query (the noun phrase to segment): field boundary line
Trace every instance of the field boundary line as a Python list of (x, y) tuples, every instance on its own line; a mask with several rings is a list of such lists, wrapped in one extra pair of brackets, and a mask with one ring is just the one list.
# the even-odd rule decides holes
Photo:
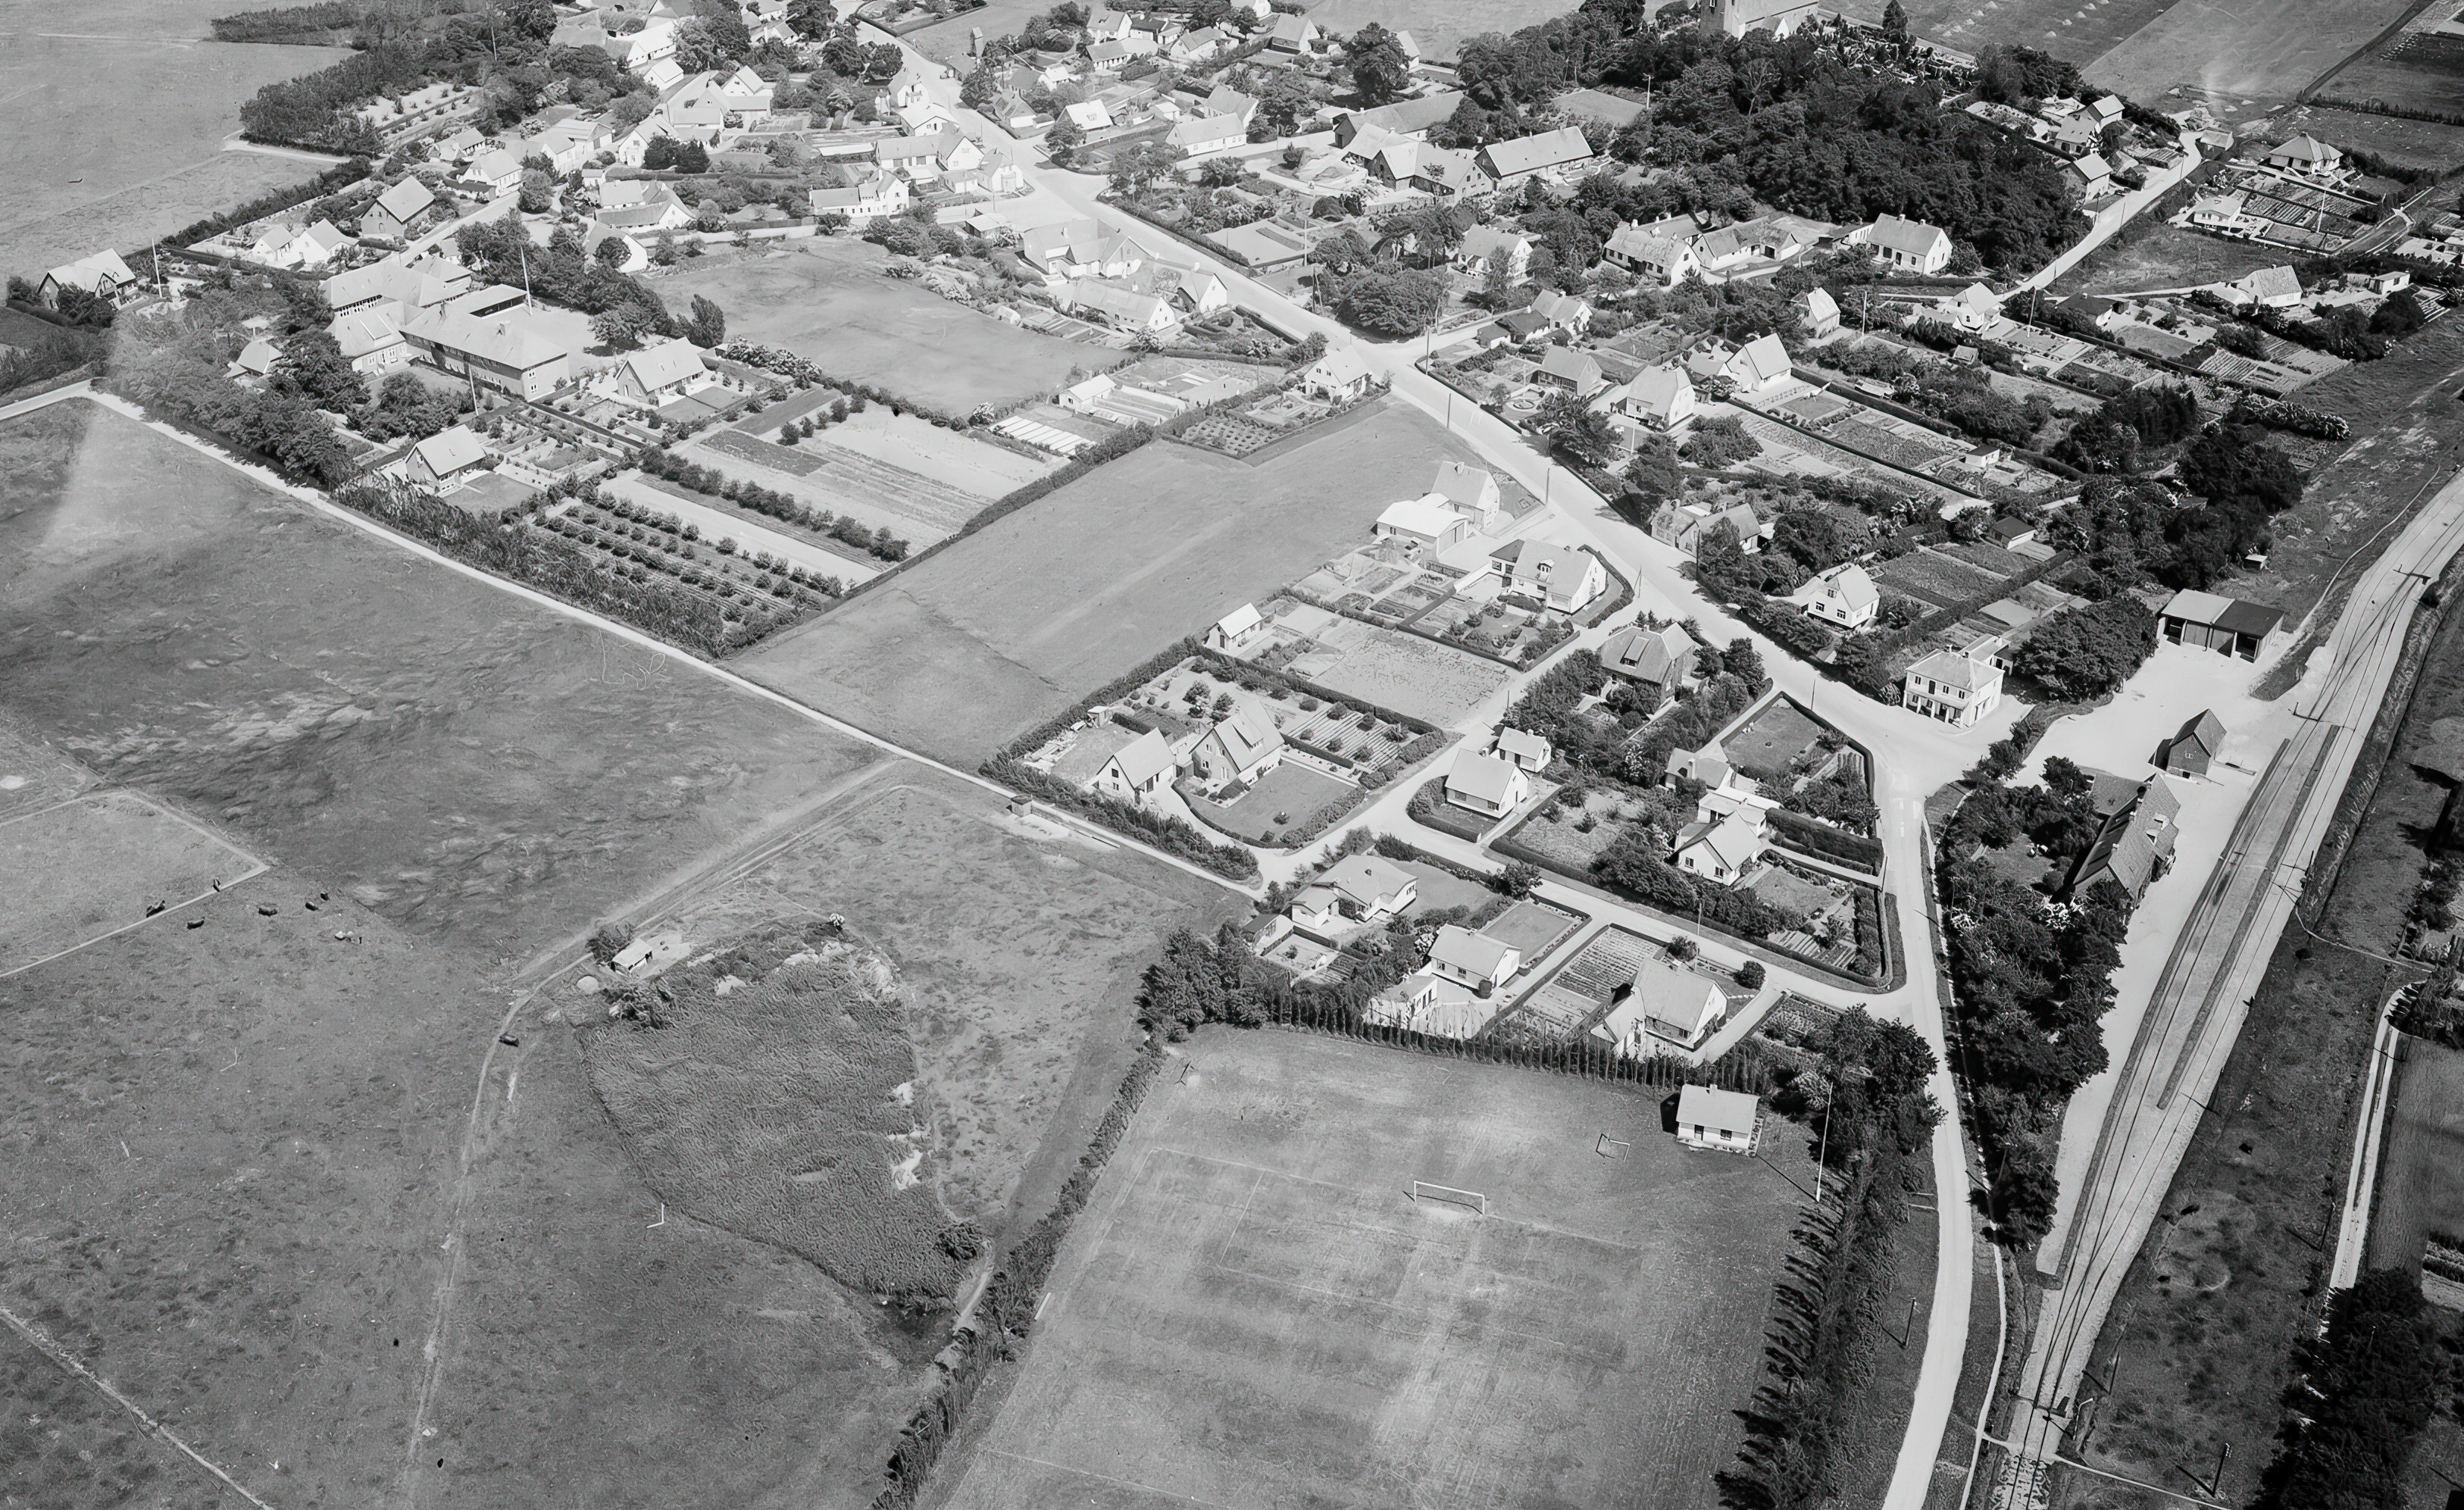
[(0, 821), (0, 828), (108, 795), (132, 798), (159, 816), (172, 820), (246, 862), (247, 867), (229, 882), (165, 906), (160, 912), (144, 916), (21, 965), (0, 970), (0, 979), (11, 978), (157, 921), (273, 870), (274, 864), (236, 845), (191, 818), (127, 787), (105, 787), (83, 793), (50, 806)]
[(1134, 1480), (1126, 1479), (1001, 1449), (992, 1449), (995, 1455), (1034, 1464), (1038, 1466), (1110, 1484), (1135, 1489), (1148, 1494), (1158, 1495), (1182, 1503), (1206, 1507), (1210, 1510), (1233, 1510), (1219, 1501), (1205, 1500), (1165, 1490)]
[[(245, 464), (192, 437), (145, 416), (143, 410), (116, 395), (73, 385), (0, 410), (0, 421), (72, 398), (91, 402), (184, 445), (321, 514), (449, 570), (694, 668), (753, 696), (789, 710), (834, 732), (946, 774), (1001, 798), (1006, 802), (1021, 796), (998, 782), (901, 745), (635, 628), (458, 560), (312, 491), (287, 483), (263, 469)], [(1161, 863), (1253, 900), (1260, 892), (1243, 889), (1223, 877), (1128, 836), (1119, 842)]]
[(0, 1305), (0, 1318), (35, 1348), (60, 1368), (85, 1382), (138, 1420), (151, 1433), (166, 1442), (260, 1510), (274, 1510), (273, 1506), (241, 1484), (232, 1475), (199, 1453), (36, 1326)]

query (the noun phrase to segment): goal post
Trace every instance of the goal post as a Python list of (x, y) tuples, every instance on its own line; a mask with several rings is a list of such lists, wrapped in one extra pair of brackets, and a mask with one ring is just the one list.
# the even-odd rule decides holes
[(1432, 1201), (1465, 1206), (1476, 1213), (1486, 1215), (1487, 1205), (1485, 1193), (1416, 1180), (1412, 1184), (1410, 1193), (1414, 1202)]

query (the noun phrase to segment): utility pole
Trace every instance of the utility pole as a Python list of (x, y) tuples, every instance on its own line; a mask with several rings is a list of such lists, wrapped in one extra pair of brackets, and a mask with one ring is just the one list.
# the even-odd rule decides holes
[[(1817, 1157), (1816, 1184), (1815, 1198), (1818, 1205), (1822, 1203), (1824, 1187), (1824, 1176), (1827, 1170), (1827, 1144), (1828, 1125), (1832, 1109), (1830, 1105), (1826, 1104)], [(1700, 904), (1698, 893), (1698, 919)]]
[(2220, 1493), (2221, 1477), (2230, 1455), (2231, 1443), (2229, 1439), (2222, 1444), (2213, 1476), (2209, 1486), (2209, 1493), (2212, 1498)]

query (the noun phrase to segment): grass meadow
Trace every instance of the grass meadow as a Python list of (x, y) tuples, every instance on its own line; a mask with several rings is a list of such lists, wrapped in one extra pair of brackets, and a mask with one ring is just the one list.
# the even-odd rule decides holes
[(781, 252), (716, 251), (652, 283), (671, 308), (682, 312), (695, 295), (711, 297), (728, 313), (730, 336), (794, 351), (837, 377), (868, 383), (961, 416), (979, 405), (1013, 404), (1059, 388), (1076, 366), (1097, 367), (1117, 354), (1034, 334), (882, 273), (889, 254), (876, 245), (847, 237), (816, 237)]
[(0, 614), (23, 631), (0, 641), (0, 702), (26, 727), (99, 774), (229, 827), (251, 844), (411, 929), (446, 937), (485, 962), (509, 963), (579, 930), (666, 871), (753, 831), (862, 760), (854, 744), (674, 662), (317, 515), (232, 469), (106, 409), (71, 400), (0, 425)]
[(1360, 540), (1383, 507), (1419, 488), (1441, 459), (1464, 456), (1436, 422), (1404, 405), (1379, 403), (1256, 466), (1171, 442), (1154, 442), (1019, 510), (798, 628), (766, 642), (734, 663), (746, 675), (898, 742), (965, 766), (1243, 602), (1259, 601)]
[[(1199, 1502), (1237, 1510), (1307, 1503), (1432, 1507), (1634, 1503), (1677, 1510), (1715, 1507), (1763, 1362), (1764, 1332), (1802, 1197), (1788, 1176), (1811, 1171), (1811, 1157), (1784, 1128), (1763, 1159), (1682, 1151), (1662, 1127), (1659, 1095), (1295, 1033), (1208, 1031), (1187, 1048), (1186, 1072), (1151, 1094), (1063, 1252), (1030, 1353), (1000, 1413), (955, 1474), (952, 1510)], [(1488, 1215), (1409, 1199), (1414, 1179), (1485, 1192)], [(1602, 1158), (1602, 1133), (1624, 1145)]]
[(857, 1291), (948, 1300), (964, 1269), (965, 1245), (944, 1244), (952, 1223), (935, 1199), (938, 1171), (914, 1095), (915, 1061), (887, 961), (838, 939), (838, 930), (818, 921), (797, 928), (774, 927), (668, 972), (635, 997), (655, 1018), (623, 1018), (583, 1036), (589, 1078), (648, 1182), (674, 1211), (803, 1256)]

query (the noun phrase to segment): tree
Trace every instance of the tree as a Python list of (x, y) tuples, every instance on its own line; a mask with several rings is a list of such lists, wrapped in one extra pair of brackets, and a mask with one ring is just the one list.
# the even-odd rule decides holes
[(1881, 18), (1881, 27), (1887, 38), (1902, 49), (1909, 46), (1912, 40), (1908, 18), (1902, 0), (1887, 0)]
[(784, 18), (788, 27), (800, 37), (807, 41), (818, 41), (829, 36), (836, 25), (837, 17), (831, 0), (790, 0)]
[(517, 208), (522, 213), (539, 214), (547, 212), (552, 207), (555, 182), (551, 174), (527, 167), (522, 173), (518, 189)]
[(2055, 614), (2012, 655), (2012, 670), (2035, 682), (2060, 699), (2077, 701), (2095, 698), (2118, 689), (2152, 651), (2155, 642), (2154, 619), (2144, 603), (2125, 594), (2101, 602), (2076, 606)]
[(981, 113), (993, 108), (1000, 92), (999, 80), (988, 65), (979, 62), (966, 77), (961, 85), (959, 100), (963, 107)]
[(1536, 865), (1523, 862), (1509, 862), (1492, 880), (1493, 887), (1506, 896), (1519, 901), (1527, 899), (1535, 893), (1541, 881), (1541, 872)]
[(1362, 28), (1346, 46), (1346, 54), (1355, 92), (1363, 104), (1375, 107), (1396, 98), (1411, 81), (1411, 63), (1395, 34), (1381, 25), (1373, 23)]
[(1744, 427), (1741, 417), (1726, 415), (1701, 421), (1696, 426), (1693, 433), (1680, 449), (1680, 456), (1689, 464), (1708, 470), (1720, 470), (1739, 461), (1749, 460), (1762, 452), (1761, 445)]
[(2331, 1301), (2325, 1334), (2303, 1348), (2301, 1376), (2307, 1387), (2300, 1415), (2284, 1433), (2280, 1454), (2263, 1477), (2257, 1510), (2403, 1510), (2408, 1467), (2419, 1434), (2453, 1397), (2452, 1370), (2439, 1342), (2439, 1329), (2426, 1319), (2419, 1280), (2407, 1269), (2371, 1270)]
[(1747, 959), (1735, 971), (1735, 978), (1739, 984), (1749, 990), (1758, 990), (1764, 983), (1767, 974), (1765, 965), (1759, 960)]
[(752, 41), (739, 6), (733, 0), (698, 0), (697, 13), (679, 23), (674, 30), (676, 62), (687, 74), (710, 71), (733, 71), (752, 51)]
[(1568, 392), (1551, 396), (1543, 405), (1539, 415), (1541, 427), (1558, 449), (1581, 466), (1604, 469), (1615, 460), (1619, 449), (1618, 437), (1605, 416), (1594, 409), (1589, 403)]
[[(1675, 448), (1666, 436), (1646, 434), (1641, 438), (1623, 473), (1625, 481), (1646, 499), (1656, 502), (1676, 498), (1682, 492), (1683, 475)], [(1734, 547), (1732, 528), (1730, 545)]]
[(1133, 198), (1143, 192), (1152, 182), (1173, 172), (1176, 161), (1173, 153), (1159, 142), (1143, 142), (1115, 152), (1112, 159), (1111, 184), (1116, 194)]
[(1049, 160), (1057, 165), (1067, 166), (1073, 161), (1076, 151), (1086, 142), (1086, 132), (1065, 114), (1056, 120), (1045, 136), (1045, 142)]
[(1415, 335), (1426, 328), (1444, 305), (1443, 284), (1434, 274), (1423, 272), (1390, 273), (1364, 267), (1339, 282), (1334, 301), (1337, 312), (1346, 321), (1375, 335), (1395, 339)]
[(1997, 1223), (1996, 1238), (2008, 1247), (2024, 1247), (2040, 1239), (2051, 1230), (2060, 1187), (2049, 1152), (2037, 1140), (2015, 1140), (2003, 1146), (2002, 1158), (1985, 1196), (1986, 1209)]
[(692, 314), (685, 330), (685, 337), (695, 345), (706, 349), (717, 346), (725, 340), (726, 317), (720, 306), (705, 295), (694, 295), (691, 306)]
[(1296, 133), (1302, 120), (1315, 114), (1317, 103), (1295, 75), (1287, 70), (1279, 70), (1261, 92), (1248, 127), (1248, 138), (1252, 142), (1291, 136)]
[(593, 318), (592, 327), (594, 338), (611, 351), (632, 350), (642, 346), (645, 334), (652, 327), (638, 306), (623, 305), (606, 310)]
[(343, 356), (335, 338), (323, 328), (302, 329), (289, 338), (275, 375), (276, 383), (320, 408), (344, 412), (368, 402), (364, 383)]

